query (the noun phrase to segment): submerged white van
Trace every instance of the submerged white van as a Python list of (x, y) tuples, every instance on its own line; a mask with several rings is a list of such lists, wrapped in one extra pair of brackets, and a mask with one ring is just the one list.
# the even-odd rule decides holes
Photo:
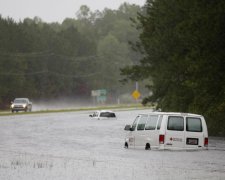
[(147, 150), (152, 148), (161, 149), (172, 149), (176, 150), (183, 149), (208, 149), (208, 132), (206, 123), (204, 118), (202, 115), (185, 113), (152, 112), (147, 114), (139, 114), (134, 121), (132, 125), (126, 125), (124, 130), (128, 131), (125, 138), (125, 148), (144, 148)]

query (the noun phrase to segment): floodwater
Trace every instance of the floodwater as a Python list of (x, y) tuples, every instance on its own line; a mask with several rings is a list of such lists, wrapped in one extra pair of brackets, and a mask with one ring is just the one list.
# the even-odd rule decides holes
[(171, 179), (206, 179), (225, 180), (225, 138), (209, 137), (209, 150), (191, 151), (164, 151), (152, 150), (148, 151), (137, 149), (123, 149), (125, 135), (124, 128), (125, 124), (131, 124), (136, 115), (147, 110), (133, 110), (131, 111), (115, 111), (118, 116), (118, 120), (94, 120), (89, 117), (90, 112), (85, 111), (81, 112), (54, 113), (44, 114), (20, 114), (12, 116), (0, 116), (0, 180), (62, 180), (85, 180), (89, 179), (94, 180), (112, 180), (116, 179), (120, 180)]

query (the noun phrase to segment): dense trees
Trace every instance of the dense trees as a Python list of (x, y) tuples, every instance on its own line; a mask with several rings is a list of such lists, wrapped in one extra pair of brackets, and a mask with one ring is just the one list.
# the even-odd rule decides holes
[(76, 18), (66, 18), (61, 24), (57, 23), (46, 23), (36, 16), (34, 19), (27, 18), (18, 23), (9, 18), (5, 19), (0, 16), (0, 108), (8, 108), (10, 101), (17, 97), (28, 97), (32, 99), (67, 97), (91, 98), (91, 90), (96, 89), (107, 89), (109, 95), (113, 96), (115, 102), (118, 95), (124, 93), (131, 93), (133, 90), (130, 85), (123, 86), (118, 82), (121, 78), (119, 69), (133, 62), (133, 56), (130, 56), (131, 52), (128, 42), (131, 38), (136, 41), (138, 37), (138, 32), (131, 24), (130, 18), (135, 18), (138, 11), (142, 11), (139, 6), (124, 3), (118, 10), (106, 9), (102, 11), (91, 12), (87, 6), (81, 6)]
[[(153, 94), (143, 100), (143, 105), (152, 102), (157, 103), (158, 107), (165, 111), (177, 111), (203, 114), (206, 118), (211, 135), (225, 135), (225, 50), (225, 1), (217, 0), (147, 0), (145, 5), (142, 9), (138, 6), (125, 3), (120, 6), (118, 10), (105, 9), (101, 12), (99, 11), (91, 12), (87, 6), (82, 6), (77, 13), (77, 18), (66, 18), (61, 24), (57, 23), (47, 24), (37, 17), (33, 19), (28, 18), (18, 24), (9, 18), (5, 19), (0, 16), (0, 107), (6, 107), (13, 98), (21, 96), (33, 98), (51, 98), (64, 96), (71, 97), (77, 96), (84, 98), (90, 98), (91, 89), (100, 89), (105, 88), (114, 99), (120, 94), (131, 93), (134, 87), (131, 88), (131, 84), (123, 85), (118, 82), (125, 75), (125, 80), (148, 81), (148, 88)], [(121, 67), (123, 72), (120, 74)]]
[(205, 115), (210, 131), (211, 135), (216, 134), (225, 135), (225, 50), (225, 2), (218, 0), (213, 1), (205, 0), (169, 0), (148, 0), (143, 13), (139, 15), (138, 25), (141, 29), (140, 40), (137, 44), (136, 48), (145, 53), (145, 57), (141, 60), (140, 64), (130, 67), (124, 68), (122, 73), (131, 79), (137, 78), (140, 79), (152, 78), (154, 84), (148, 87), (153, 93), (153, 95), (144, 99), (143, 104), (150, 102), (157, 102), (158, 106), (165, 111), (176, 111), (198, 113)]

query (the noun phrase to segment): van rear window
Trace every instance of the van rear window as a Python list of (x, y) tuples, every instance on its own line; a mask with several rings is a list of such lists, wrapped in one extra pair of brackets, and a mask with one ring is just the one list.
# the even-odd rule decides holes
[(200, 118), (188, 117), (186, 119), (186, 130), (192, 132), (202, 132), (202, 125), (201, 120)]
[(169, 130), (180, 131), (184, 131), (184, 118), (179, 116), (169, 116), (168, 118), (168, 122), (167, 129)]

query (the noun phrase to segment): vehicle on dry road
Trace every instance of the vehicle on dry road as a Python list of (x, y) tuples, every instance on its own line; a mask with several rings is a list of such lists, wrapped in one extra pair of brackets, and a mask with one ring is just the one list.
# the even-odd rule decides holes
[(11, 109), (12, 113), (15, 112), (22, 111), (27, 112), (31, 112), (32, 108), (32, 102), (27, 98), (15, 98), (13, 102), (11, 102)]

